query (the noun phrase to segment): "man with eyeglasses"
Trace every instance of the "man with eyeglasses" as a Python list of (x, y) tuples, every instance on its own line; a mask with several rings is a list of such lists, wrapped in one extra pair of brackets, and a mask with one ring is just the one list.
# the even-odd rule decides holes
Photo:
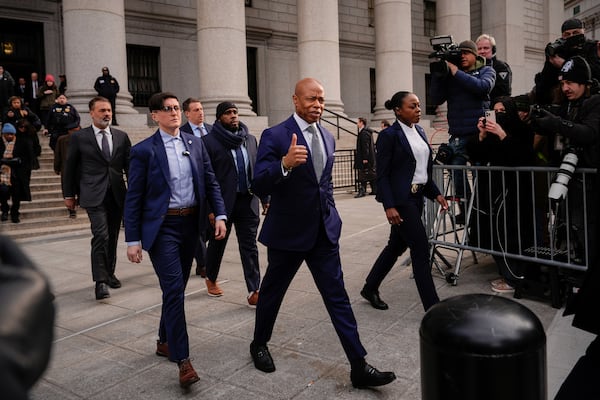
[(89, 103), (89, 107), (92, 125), (72, 134), (65, 163), (63, 181), (63, 192), (67, 209), (74, 210), (76, 205), (76, 195), (79, 195), (79, 205), (87, 210), (93, 236), (91, 243), (91, 259), (96, 301), (111, 297), (108, 288), (121, 288), (121, 283), (115, 275), (116, 251), (121, 224), (126, 187), (123, 175), (128, 172), (131, 143), (126, 133), (111, 127), (112, 110), (109, 100), (103, 97), (94, 97)]
[(163, 92), (152, 95), (148, 103), (152, 119), (160, 128), (150, 137), (135, 145), (131, 150), (129, 174), (124, 216), (127, 256), (131, 262), (140, 263), (142, 259), (142, 249), (148, 252), (163, 293), (163, 302), (156, 349), (156, 354), (177, 363), (179, 368), (179, 384), (183, 389), (200, 380), (189, 359), (189, 345), (184, 308), (184, 294), (200, 233), (205, 229), (207, 210), (209, 204), (215, 215), (215, 239), (222, 240), (226, 233), (226, 212), (219, 185), (215, 177), (207, 151), (201, 139), (180, 130), (181, 120), (181, 111), (177, 97), (173, 93)]
[(110, 74), (108, 67), (104, 66), (102, 69), (102, 75), (97, 78), (94, 85), (94, 88), (100, 97), (101, 96), (107, 98), (110, 102), (112, 109), (112, 125), (117, 126), (116, 113), (116, 100), (117, 94), (120, 89), (118, 81), (112, 76)]

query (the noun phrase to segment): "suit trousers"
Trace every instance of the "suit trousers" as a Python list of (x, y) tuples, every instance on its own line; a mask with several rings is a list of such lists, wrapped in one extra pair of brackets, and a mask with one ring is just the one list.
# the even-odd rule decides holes
[(364, 358), (367, 353), (360, 340), (356, 322), (344, 284), (338, 243), (332, 244), (327, 237), (322, 225), (314, 247), (307, 251), (291, 251), (268, 248), (268, 267), (262, 282), (256, 312), (256, 319), (254, 335), (254, 342), (258, 344), (266, 344), (271, 338), (273, 329), (282, 301), (289, 286), (303, 261), (305, 261), (311, 273), (324, 302), (334, 327), (347, 357), (351, 363)]
[(94, 282), (107, 282), (109, 278), (115, 273), (116, 261), (116, 255), (118, 240), (123, 214), (122, 210), (114, 198), (112, 191), (108, 189), (103, 201), (100, 205), (93, 207), (87, 207), (86, 210), (90, 221), (92, 234), (91, 247), (91, 255), (92, 275)]
[(189, 358), (189, 345), (184, 307), (184, 301), (185, 289), (188, 281), (196, 247), (199, 237), (197, 215), (188, 216), (166, 216), (161, 226), (153, 245), (148, 251), (162, 291), (162, 308), (158, 336), (161, 343), (167, 342), (169, 349), (169, 359), (176, 362)]
[(227, 228), (226, 238), (219, 240), (215, 240), (213, 231), (207, 247), (206, 268), (207, 278), (214, 282), (217, 278), (224, 253), (231, 230), (232, 224), (235, 228), (246, 285), (249, 292), (255, 291), (259, 289), (260, 281), (260, 270), (257, 243), (256, 241), (259, 222), (259, 216), (252, 208), (253, 195), (247, 193), (245, 194), (238, 194), (232, 211), (229, 216), (226, 224)]
[(410, 248), (414, 279), (425, 311), (439, 301), (431, 273), (428, 238), (420, 216), (423, 208), (423, 197), (420, 192), (410, 196), (410, 200), (407, 204), (395, 207), (404, 221), (398, 225), (392, 225), (387, 245), (379, 255), (366, 279), (366, 288), (373, 291), (378, 291), (380, 285), (385, 277), (393, 267), (399, 256), (403, 254), (406, 249)]

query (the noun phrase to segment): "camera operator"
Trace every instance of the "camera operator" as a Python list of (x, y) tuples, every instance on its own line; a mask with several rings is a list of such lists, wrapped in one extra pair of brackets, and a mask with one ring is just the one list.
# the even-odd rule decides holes
[(561, 90), (559, 87), (558, 76), (563, 65), (566, 59), (576, 56), (582, 56), (587, 62), (591, 70), (591, 77), (600, 81), (600, 58), (598, 52), (598, 40), (585, 39), (585, 30), (582, 21), (575, 18), (565, 20), (561, 27), (562, 36), (552, 43), (548, 43), (545, 50), (546, 56), (546, 60), (542, 71), (535, 75), (535, 86), (533, 90), (534, 102), (543, 105), (560, 103)]
[[(458, 47), (460, 54), (460, 62), (458, 66), (447, 60), (436, 61), (430, 65), (432, 73), (430, 94), (433, 104), (438, 105), (447, 102), (448, 111), (447, 116), (449, 127), (449, 145), (453, 153), (452, 158), (448, 161), (448, 165), (466, 165), (468, 159), (465, 147), (466, 143), (471, 136), (478, 134), (477, 122), (484, 114), (484, 110), (489, 109), (490, 100), (489, 95), (495, 84), (496, 76), (494, 69), (485, 65), (485, 59), (477, 54), (477, 46), (473, 41), (467, 40), (460, 43)], [(456, 197), (463, 198), (470, 196), (470, 187), (466, 180), (465, 170), (453, 170), (453, 179)], [(456, 223), (464, 224), (465, 215), (464, 202), (459, 202), (460, 212), (456, 217)]]
[(490, 94), (490, 99), (493, 100), (503, 96), (510, 96), (512, 91), (511, 87), (512, 83), (512, 72), (510, 66), (504, 61), (498, 59), (495, 52), (497, 51), (495, 38), (493, 36), (486, 34), (482, 34), (475, 41), (477, 46), (478, 54), (486, 59), (486, 65), (491, 66), (496, 73), (496, 81)]
[[(578, 168), (599, 168), (600, 162), (600, 95), (590, 93), (597, 88), (597, 82), (591, 78), (591, 73), (588, 63), (581, 56), (575, 56), (565, 62), (558, 77), (564, 98), (556, 115), (542, 108), (532, 113), (532, 124), (537, 133), (548, 136), (548, 143), (552, 145), (549, 165), (558, 166), (576, 157)], [(594, 265), (597, 231), (598, 175), (586, 178), (584, 189), (581, 177), (575, 176), (568, 181), (568, 199), (572, 244), (581, 249), (587, 249), (587, 260), (583, 251), (575, 249), (575, 261), (579, 262), (578, 257), (590, 266)], [(587, 246), (585, 240), (585, 218), (587, 218)], [(586, 202), (586, 215), (584, 215), (584, 198)]]

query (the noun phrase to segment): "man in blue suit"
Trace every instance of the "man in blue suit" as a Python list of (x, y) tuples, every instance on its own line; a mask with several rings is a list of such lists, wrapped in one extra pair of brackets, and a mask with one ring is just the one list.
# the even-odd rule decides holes
[(148, 252), (163, 293), (163, 300), (156, 353), (178, 363), (180, 386), (185, 388), (198, 381), (198, 376), (189, 360), (189, 345), (184, 312), (184, 294), (199, 236), (206, 219), (201, 217), (207, 215), (207, 201), (216, 214), (215, 237), (220, 240), (226, 236), (226, 213), (224, 203), (207, 153), (201, 139), (180, 131), (181, 113), (178, 100), (174, 94), (165, 92), (155, 94), (148, 100), (152, 119), (160, 126), (155, 134), (131, 148), (128, 187), (125, 203), (124, 217), (128, 259), (138, 264), (142, 259), (142, 248)]
[(366, 351), (360, 342), (357, 325), (343, 281), (339, 249), (339, 240), (342, 222), (334, 204), (332, 177), (335, 143), (333, 135), (318, 123), (324, 108), (324, 88), (318, 81), (312, 78), (304, 78), (297, 83), (293, 97), (296, 112), (285, 121), (263, 132), (258, 150), (257, 159), (252, 187), (259, 197), (271, 195), (270, 206), (259, 237), (260, 242), (267, 246), (269, 264), (261, 286), (257, 307), (254, 339), (250, 346), (250, 352), (256, 368), (264, 372), (275, 372), (275, 366), (267, 347), (277, 315), (285, 294), (300, 265), (305, 261), (312, 274), (351, 366), (351, 380), (354, 387), (378, 386), (388, 384), (396, 378), (394, 372), (381, 372), (365, 362)]
[[(180, 130), (187, 133), (192, 134), (197, 137), (202, 137), (208, 135), (212, 129), (212, 125), (204, 123), (204, 113), (201, 101), (197, 98), (189, 97), (182, 103), (184, 115), (188, 121), (180, 127)], [(210, 232), (204, 231), (200, 233), (199, 244), (195, 254), (196, 264), (196, 268), (195, 273), (203, 278), (206, 278), (206, 267), (207, 247), (206, 243)]]

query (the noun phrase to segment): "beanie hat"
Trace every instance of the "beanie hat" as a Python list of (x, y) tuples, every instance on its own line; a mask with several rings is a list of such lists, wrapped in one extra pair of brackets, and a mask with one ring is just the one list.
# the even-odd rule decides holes
[(46, 82), (50, 81), (55, 82), (55, 79), (53, 75), (49, 74), (47, 74), (45, 78), (45, 82)]
[(228, 109), (233, 108), (238, 109), (236, 105), (232, 102), (227, 101), (221, 103), (217, 105), (216, 112), (216, 119), (219, 119)]
[(591, 71), (589, 65), (585, 59), (580, 56), (574, 56), (563, 64), (558, 77), (560, 81), (566, 80), (581, 84), (591, 84)]
[(565, 21), (564, 22), (561, 27), (561, 33), (572, 29), (581, 29), (584, 27), (582, 21), (576, 18), (572, 18)]
[(10, 123), (6, 123), (2, 125), (2, 133), (9, 133), (16, 134), (16, 130), (15, 126)]
[(458, 48), (462, 51), (466, 51), (470, 52), (476, 56), (478, 55), (477, 50), (477, 46), (474, 42), (470, 40), (466, 40), (466, 41), (461, 42)]

